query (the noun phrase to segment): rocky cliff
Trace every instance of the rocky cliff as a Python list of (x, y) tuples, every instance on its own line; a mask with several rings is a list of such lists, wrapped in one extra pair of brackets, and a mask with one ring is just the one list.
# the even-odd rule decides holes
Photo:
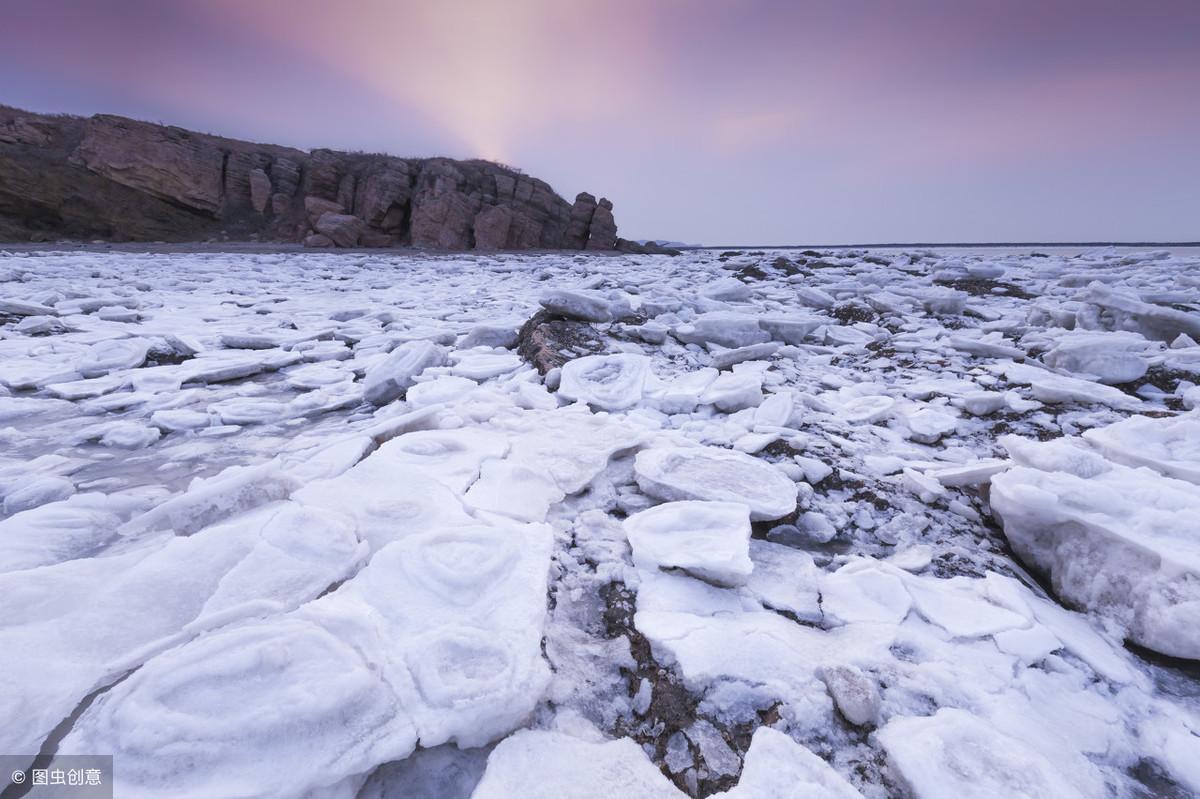
[(571, 205), (544, 182), (490, 161), (415, 158), (262, 145), (109, 115), (86, 118), (41, 115), (0, 106), (0, 241), (40, 241), (68, 237), (125, 241), (189, 241), (215, 239), (301, 242), (311, 247), (406, 246), (440, 249), (524, 249), (637, 250), (637, 246), (617, 238), (611, 202), (582, 192)]

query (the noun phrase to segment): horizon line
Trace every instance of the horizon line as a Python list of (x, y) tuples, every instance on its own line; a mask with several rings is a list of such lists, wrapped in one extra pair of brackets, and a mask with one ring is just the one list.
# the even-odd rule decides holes
[(729, 245), (675, 245), (676, 249), (685, 250), (730, 249), (870, 249), (912, 247), (946, 247), (965, 248), (969, 247), (990, 248), (1017, 247), (1200, 247), (1200, 240), (1194, 241), (1072, 241), (1058, 242), (1036, 241), (1000, 242), (901, 242), (834, 244), (799, 244), (777, 245), (751, 244)]

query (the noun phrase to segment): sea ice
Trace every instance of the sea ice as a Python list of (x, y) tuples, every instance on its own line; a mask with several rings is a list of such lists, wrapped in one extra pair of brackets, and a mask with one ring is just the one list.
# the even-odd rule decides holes
[(649, 363), (647, 357), (633, 354), (587, 356), (569, 361), (563, 368), (558, 394), (566, 399), (584, 402), (596, 408), (612, 411), (630, 408), (641, 401), (649, 372)]
[(887, 753), (889, 762), (918, 799), (957, 799), (964, 796), (1020, 797), (1024, 799), (1082, 799), (1089, 795), (1070, 782), (1056, 765), (1032, 747), (999, 731), (970, 713), (952, 708), (942, 708), (929, 717), (903, 717), (892, 720), (875, 734)]
[(666, 501), (691, 499), (734, 502), (749, 506), (751, 520), (770, 520), (785, 516), (795, 509), (797, 502), (797, 487), (782, 472), (769, 464), (745, 454), (711, 447), (664, 447), (645, 450), (636, 455), (635, 470), (638, 483), (647, 493)]
[(1060, 440), (1039, 444), (1010, 439), (1007, 445), (1020, 465), (992, 478), (991, 505), (1002, 521), (1006, 536), (1021, 559), (1049, 576), (1057, 594), (1069, 602), (1116, 621), (1133, 640), (1153, 650), (1178, 657), (1200, 658), (1200, 544), (1194, 534), (1195, 519), (1200, 517), (1200, 487), (1160, 475), (1146, 468), (1135, 469), (1106, 461), (1102, 456)]
[(734, 586), (744, 584), (754, 568), (747, 551), (750, 534), (749, 507), (732, 502), (679, 501), (666, 503), (630, 516), (623, 524), (631, 546), (635, 565), (648, 569), (663, 568), (680, 570), (716, 584)]

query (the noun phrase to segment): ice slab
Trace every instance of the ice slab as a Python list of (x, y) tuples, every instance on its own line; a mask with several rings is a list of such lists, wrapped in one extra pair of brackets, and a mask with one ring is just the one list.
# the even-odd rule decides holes
[(991, 505), (1002, 521), (1005, 534), (1021, 559), (1048, 575), (1057, 594), (1068, 602), (1101, 615), (1119, 624), (1131, 639), (1155, 651), (1179, 657), (1200, 658), (1200, 543), (1195, 534), (1195, 519), (1200, 517), (1200, 487), (1157, 474), (1149, 469), (1135, 469), (1106, 461), (1102, 456), (1063, 440), (1041, 443), (1005, 440), (1017, 460), (1026, 464), (992, 477)]
[(625, 738), (604, 742), (587, 741), (558, 732), (539, 730), (519, 731), (502, 741), (492, 752), (483, 778), (472, 795), (472, 799), (603, 799), (620, 796), (654, 799), (682, 799), (685, 795), (656, 768), (632, 739)]
[(159, 537), (131, 551), (100, 558), (86, 558), (0, 576), (0, 592), (26, 610), (20, 618), (7, 618), (0, 627), (0, 712), (7, 718), (21, 718), (23, 723), (0, 728), (0, 748), (17, 753), (38, 751), (45, 736), (89, 693), (158, 652), (209, 629), (253, 615), (284, 611), (312, 598), (351, 572), (364, 554), (350, 524), (336, 516), (278, 502), (186, 537)]
[(1134, 416), (1114, 424), (1087, 430), (1083, 434), (1084, 439), (1098, 448), (1109, 458), (1129, 466), (1150, 468), (1168, 477), (1200, 484), (1200, 414), (1192, 414), (1171, 418), (1158, 418)]
[(570, 361), (563, 366), (558, 393), (566, 399), (584, 402), (596, 408), (612, 411), (630, 408), (641, 401), (649, 370), (649, 361), (645, 356), (629, 354), (587, 356)]
[(943, 707), (932, 716), (895, 718), (875, 734), (887, 753), (889, 762), (918, 799), (957, 799), (964, 796), (1000, 796), (1027, 799), (1082, 799), (1089, 795), (1070, 782), (1057, 765), (1030, 746), (998, 730), (967, 711)]
[(753, 566), (748, 553), (750, 534), (749, 508), (742, 504), (727, 502), (680, 501), (666, 503), (633, 515), (622, 523), (631, 546), (635, 565), (648, 569), (677, 569), (718, 585), (734, 586), (744, 584), (751, 573)]
[(644, 450), (636, 456), (635, 473), (639, 486), (648, 494), (667, 501), (690, 499), (735, 502), (749, 506), (751, 520), (769, 520), (783, 517), (795, 510), (797, 502), (797, 486), (774, 466), (743, 453), (709, 447), (666, 447)]

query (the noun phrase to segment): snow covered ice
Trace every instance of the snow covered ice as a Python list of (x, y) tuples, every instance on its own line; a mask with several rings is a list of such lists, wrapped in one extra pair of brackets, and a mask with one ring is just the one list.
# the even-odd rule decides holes
[(1200, 257), (1183, 251), (1145, 256), (1107, 249), (1045, 254), (908, 250), (693, 252), (680, 256), (285, 254), (63, 252), (0, 253), (0, 751), (24, 754), (113, 753), (119, 797), (863, 797), (1186, 797), (1200, 794)]

